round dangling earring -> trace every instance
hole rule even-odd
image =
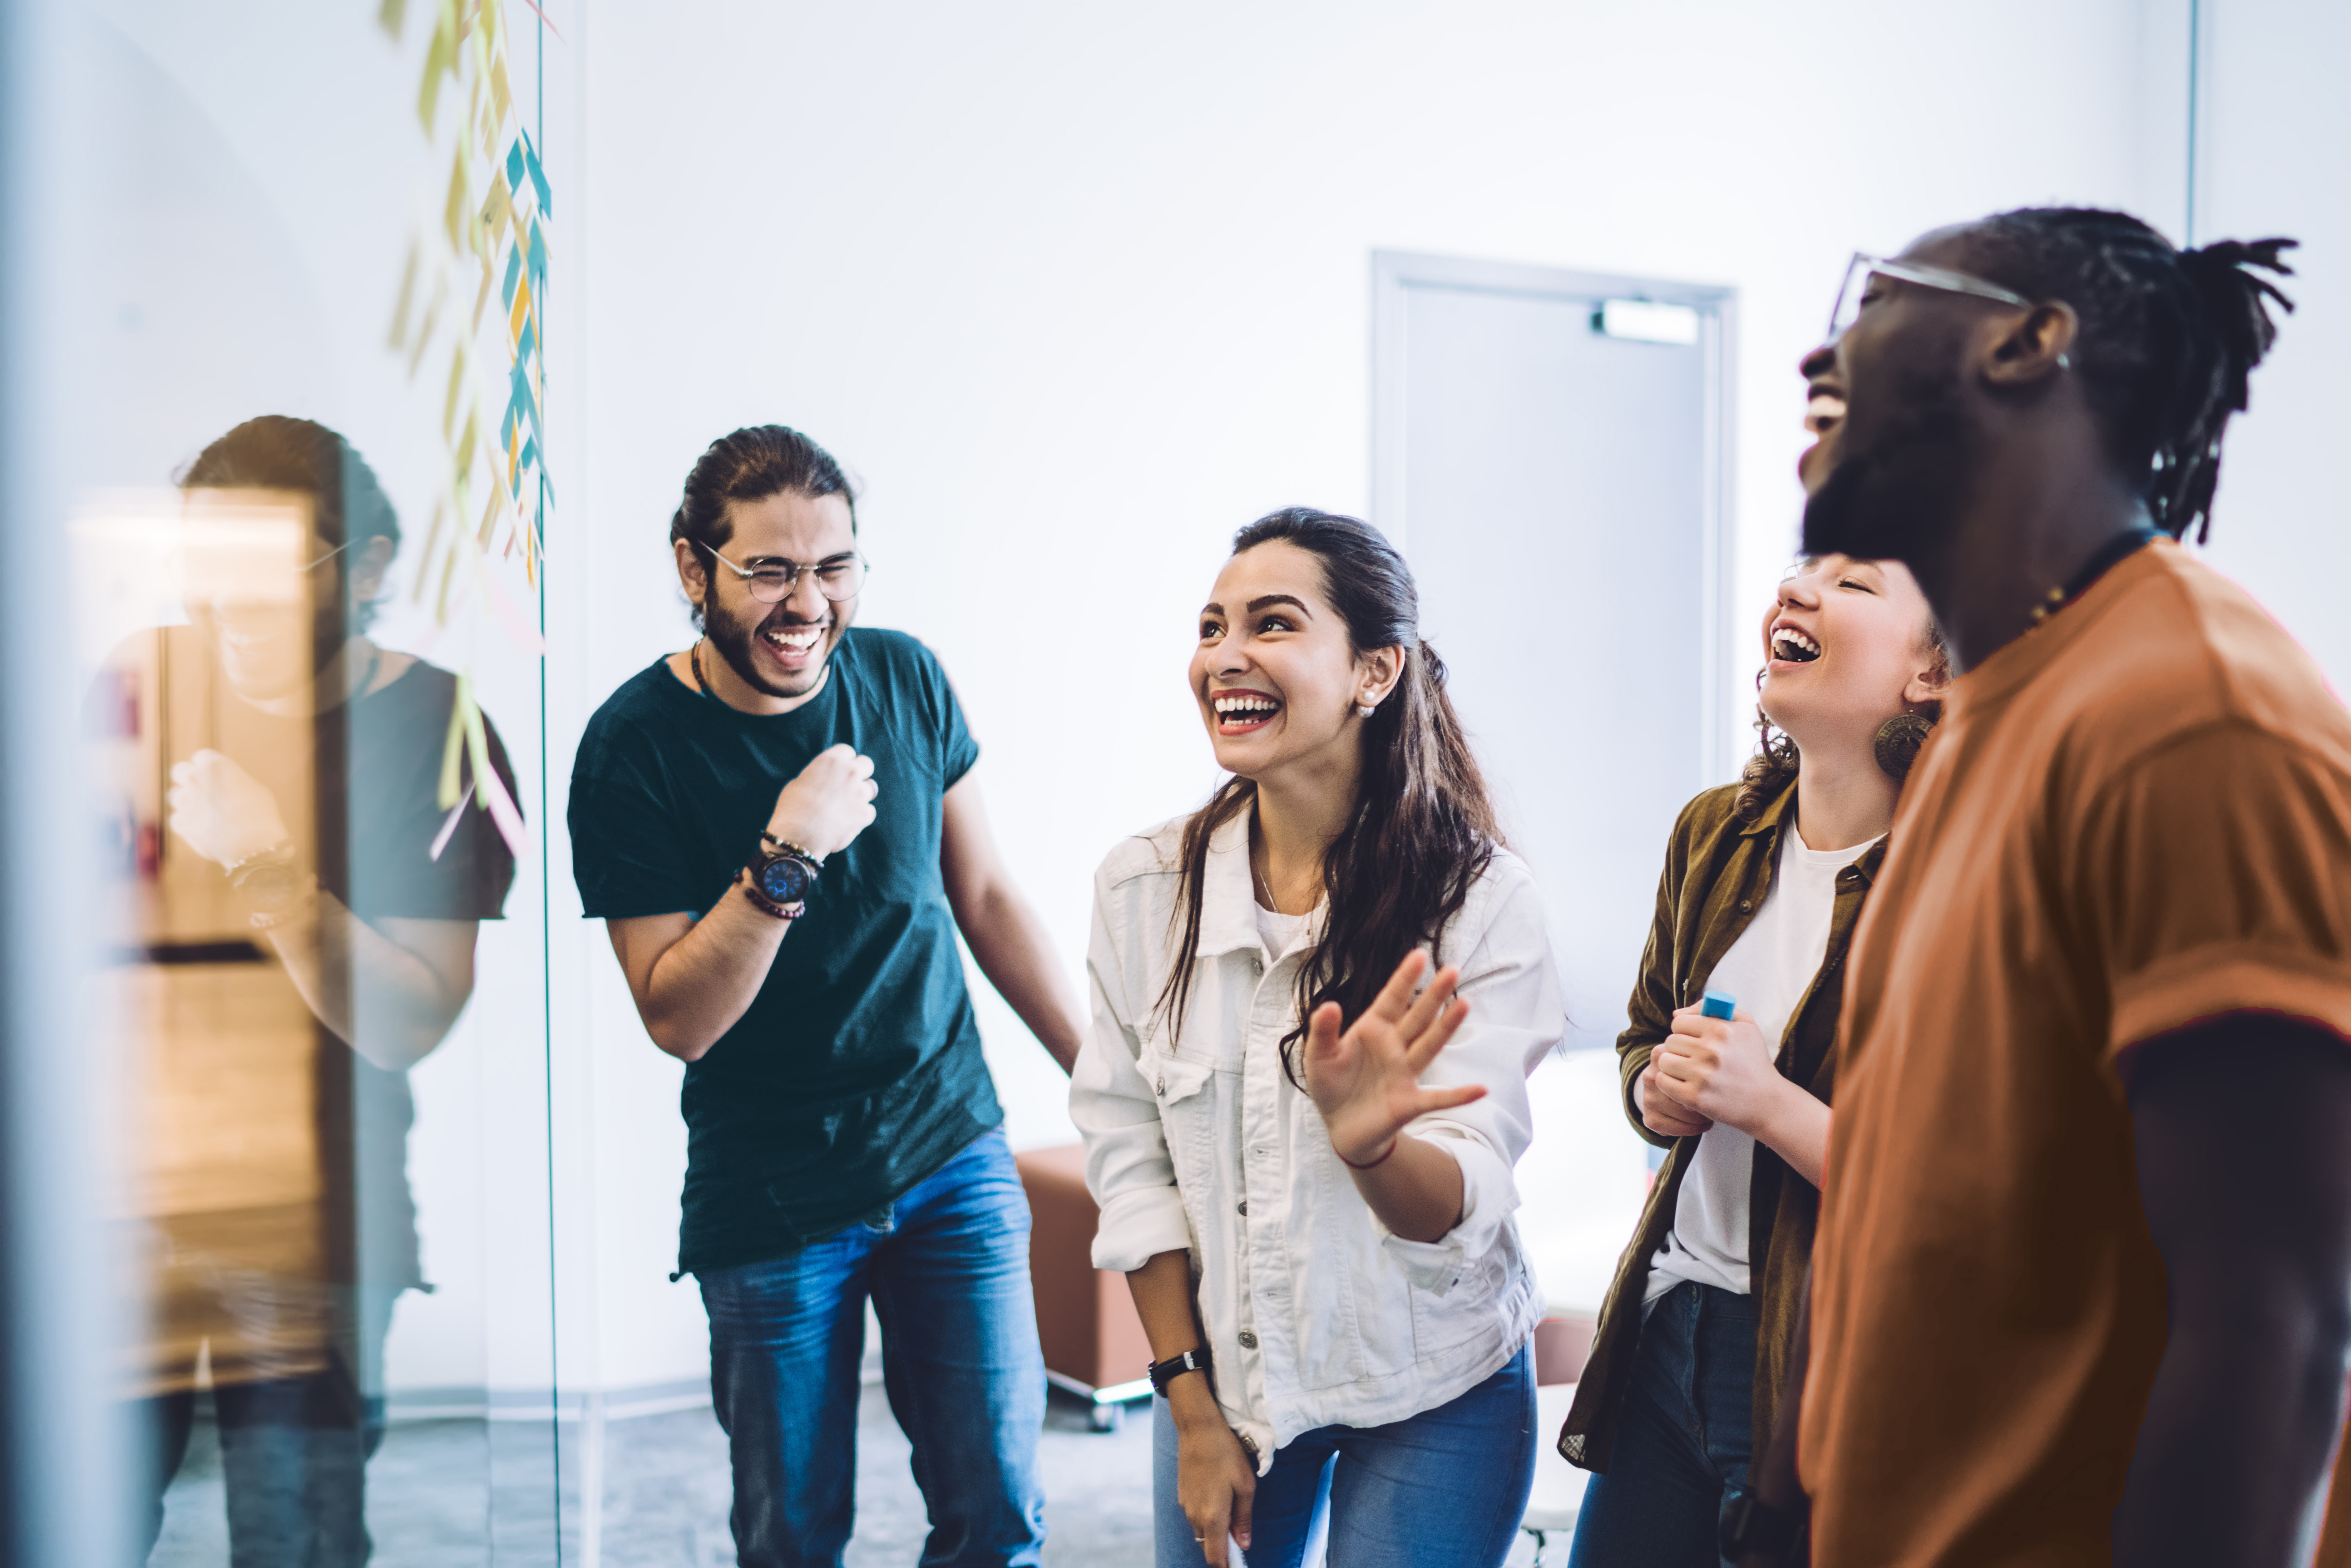
[[[1876,758],[1881,769],[1898,783],[1906,779],[1919,751],[1934,727],[1934,721],[1920,714],[1907,713],[1893,716],[1878,728],[1873,740]]]
[[[1367,704],[1358,704],[1355,707],[1356,716],[1362,719],[1369,719],[1376,713],[1376,705]]]

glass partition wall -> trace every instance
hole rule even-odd
[[[15,546],[11,608],[51,632],[37,662],[60,700],[11,714],[11,766],[65,775],[36,831],[20,789],[10,832],[72,886],[54,932],[12,934],[14,978],[44,952],[72,1060],[47,1104],[86,1120],[70,1144],[88,1244],[78,1334],[104,1352],[76,1506],[105,1516],[78,1549],[21,1561],[437,1565],[558,1560],[539,559],[545,525],[540,323],[551,194],[531,118],[539,23],[528,6],[360,4],[194,8],[127,1],[19,8],[13,70],[38,78],[39,120],[18,107],[14,157],[16,223],[47,281],[38,352],[18,359],[17,428],[40,434],[14,499],[50,532]]]

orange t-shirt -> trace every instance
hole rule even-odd
[[[1966,674],[1907,786],[1849,965],[1837,1097],[1813,1269],[1813,1354],[1799,1442],[1819,1568],[2086,1564],[2109,1560],[2111,1524],[2166,1338],[2165,1273],[2140,1208],[2118,1053],[2137,1041],[2231,1010],[2261,1009],[2312,1019],[2351,1037],[2351,719],[2307,656],[2243,591],[2161,539],[2116,565],[2076,602]]]

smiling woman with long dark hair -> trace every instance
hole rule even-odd
[[[1416,593],[1401,556],[1365,523],[1300,507],[1243,528],[1203,611],[1188,680],[1226,780],[1201,810],[1126,841],[1099,871],[1091,952],[1095,1024],[1075,1072],[1071,1112],[1087,1138],[1089,1183],[1102,1209],[1093,1261],[1126,1273],[1155,1356],[1156,1540],[1159,1568],[1228,1562],[1228,1538],[1259,1568],[1297,1563],[1324,1517],[1333,1562],[1495,1568],[1513,1540],[1532,1474],[1533,1387],[1527,1345],[1541,1304],[1513,1226],[1512,1166],[1531,1137],[1525,1076],[1562,1035],[1564,1019],[1538,895],[1524,864],[1505,849],[1435,652],[1418,636]]]

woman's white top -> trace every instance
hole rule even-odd
[[[1422,1244],[1394,1236],[1373,1213],[1332,1150],[1318,1111],[1283,1073],[1279,1041],[1297,1025],[1296,982],[1311,940],[1275,954],[1259,932],[1244,814],[1217,831],[1207,857],[1202,919],[1185,1027],[1174,1040],[1159,1006],[1177,937],[1180,819],[1120,844],[1098,870],[1089,965],[1094,1025],[1074,1071],[1071,1111],[1086,1141],[1088,1185],[1102,1211],[1092,1256],[1098,1269],[1132,1271],[1160,1252],[1188,1250],[1219,1404],[1266,1469],[1278,1448],[1322,1425],[1378,1426],[1442,1406],[1499,1371],[1529,1339],[1541,1305],[1510,1217],[1519,1201],[1510,1170],[1531,1137],[1526,1077],[1564,1033],[1563,1008],[1538,893],[1522,861],[1499,852],[1442,935],[1437,959],[1458,966],[1471,1014],[1422,1078],[1427,1085],[1484,1084],[1482,1100],[1414,1122],[1410,1130],[1458,1161],[1464,1178],[1464,1217],[1441,1240]]]
[[[1837,876],[1877,841],[1833,851],[1811,851],[1792,824],[1781,831],[1778,873],[1761,909],[1720,959],[1706,982],[1708,990],[1725,990],[1754,1019],[1776,1061],[1789,1026],[1823,961],[1834,916]],[[1750,1293],[1750,1200],[1755,1140],[1736,1128],[1717,1123],[1704,1133],[1677,1193],[1674,1226],[1653,1258],[1645,1304],[1686,1280],[1741,1294]]]
[[[1261,902],[1255,906],[1255,917],[1262,946],[1269,960],[1280,958],[1311,938],[1319,927],[1325,907],[1320,904],[1306,915],[1290,915],[1268,908]]]

